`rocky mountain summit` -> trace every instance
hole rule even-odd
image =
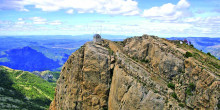
[[[220,82],[220,61],[186,44],[181,44],[177,41],[171,41],[154,36],[144,35],[139,37],[128,38],[121,42],[114,42],[107,40],[103,40],[99,42],[88,42],[70,56],[69,58],[62,68],[60,76],[57,82],[55,97],[50,106],[50,110],[120,110],[168,110],[185,110],[192,109],[215,110],[220,109],[220,90],[219,86]]]

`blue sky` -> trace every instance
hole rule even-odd
[[[0,0],[0,35],[71,35],[75,35],[99,33],[103,34],[122,35],[133,36],[145,34],[154,35],[161,37],[187,37],[191,36],[198,37],[220,37],[220,4],[219,0]]]

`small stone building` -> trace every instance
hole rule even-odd
[[[95,34],[93,37],[93,41],[94,43],[102,41],[101,40],[101,36],[99,34]]]

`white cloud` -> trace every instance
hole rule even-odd
[[[103,35],[104,34],[109,34],[122,35],[135,36],[145,34],[156,35],[160,37],[172,37],[170,36],[179,37],[199,36],[214,37],[219,37],[220,33],[219,31],[220,23],[220,16],[217,17],[197,18],[188,18],[181,22],[162,22],[146,20],[141,20],[133,21],[133,19],[128,19],[128,21],[111,21],[111,20],[105,23],[100,23],[100,25],[97,25],[97,22],[92,22],[88,24],[84,24],[72,25],[64,23],[61,22],[63,21],[55,20],[53,21],[47,20],[47,25],[37,25],[32,22],[31,23],[29,18],[21,18],[24,20],[19,21],[18,19],[16,23],[11,23],[8,21],[0,21],[0,34],[2,33],[9,32],[5,34],[11,34],[11,32],[16,32],[22,34],[26,34],[30,32],[34,33],[41,34],[45,32],[45,34],[55,34],[59,35],[66,34],[72,35],[83,34],[91,34],[96,32],[100,33],[100,29]],[[40,17],[32,17],[34,18],[37,22]],[[57,25],[55,26],[48,26],[50,25]],[[59,24],[63,24],[64,25],[59,25]]]
[[[37,24],[45,25],[49,25],[47,24],[52,25],[59,25],[63,23],[59,20],[53,20],[53,21],[45,19],[46,18],[38,17],[32,17],[28,18],[18,18],[18,21],[14,23],[18,25],[28,24],[32,24],[39,25]]]
[[[205,24],[213,24],[214,23],[220,25],[220,16],[216,16],[214,17],[208,17],[202,18],[202,17],[188,18],[183,21],[185,22],[192,23]]]
[[[19,21],[14,24],[18,25],[24,25],[25,23],[25,21]]]
[[[67,13],[71,13],[73,9],[79,13],[95,13],[93,12],[104,14],[112,14],[131,15],[135,15],[139,14],[138,4],[136,1],[132,0],[17,0],[16,2],[16,0],[9,3],[13,4],[12,3],[18,8],[23,11],[29,11],[24,7],[30,5],[34,5],[36,9],[37,8],[41,9],[44,11],[57,11],[63,9],[71,9],[67,11]]]
[[[184,22],[191,24],[197,29],[199,30],[198,33],[202,33],[211,34],[215,33],[216,34],[220,34],[219,30],[220,24],[220,16],[217,16],[213,17],[208,17],[204,18],[198,17],[192,18],[188,18],[183,21]]]
[[[22,18],[18,18],[19,21],[22,21],[24,19]]]
[[[66,13],[71,14],[73,14],[74,10],[72,9],[70,9],[66,11]]]
[[[180,9],[188,8],[190,5],[187,1],[188,0],[181,0],[177,3],[177,7],[175,8]]]
[[[29,12],[29,10],[25,8],[21,8],[21,9],[18,10],[21,11]]]
[[[62,30],[70,33],[77,34],[91,34],[97,32],[99,33],[102,30],[102,34],[106,34],[125,35],[132,36],[145,34],[156,35],[162,37],[184,37],[195,36],[195,37],[199,36],[214,37],[218,37],[220,33],[219,31],[220,23],[220,16],[218,17],[197,18],[192,18],[184,19],[184,21],[178,22],[162,22],[146,20],[142,20],[132,21],[134,20],[126,21],[109,21],[105,23],[100,24],[100,26],[96,22],[86,25],[81,25],[63,26],[59,29],[57,30]],[[100,29],[100,27],[101,25],[103,29]]]
[[[188,15],[189,11],[187,9],[189,8],[190,4],[185,0],[181,0],[176,4],[178,5],[176,5],[169,3],[163,5],[159,7],[153,7],[149,9],[144,10],[143,15],[141,16],[148,18],[156,20],[168,21],[177,20],[177,19]]]
[[[59,25],[63,23],[59,20],[56,20],[48,23],[51,25]]]
[[[33,24],[47,24],[47,19],[39,17],[32,17],[29,19],[33,21]]]

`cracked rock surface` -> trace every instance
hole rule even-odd
[[[128,38],[121,42],[115,42],[104,40],[98,43],[89,42],[72,54],[64,65],[61,72],[59,80],[57,82],[56,93],[53,101],[50,106],[50,110],[131,110],[187,110],[193,109],[218,110],[220,105],[220,90],[219,86],[220,82],[219,77],[220,70],[214,66],[208,65],[196,57],[190,57],[188,58],[184,57],[185,52],[189,51],[196,55],[193,49],[182,47],[174,42],[159,38],[155,36],[144,35],[140,37]],[[213,60],[199,52],[200,57],[206,60]],[[215,61],[216,65],[220,65],[219,60]],[[173,87],[168,86],[169,84]]]

